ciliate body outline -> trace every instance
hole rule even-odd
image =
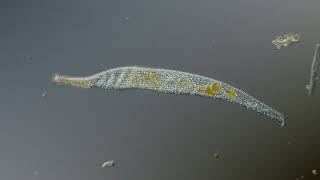
[[[52,78],[54,82],[85,88],[97,87],[107,89],[130,89],[134,88],[151,90],[163,93],[190,95],[201,96],[215,98],[242,106],[269,117],[278,122],[281,126],[285,126],[285,116],[274,109],[251,96],[243,91],[225,83],[211,78],[190,73],[172,70],[134,66],[130,66],[128,67],[122,67],[111,69],[86,77],[72,77],[60,75],[56,75]]]
[[[320,44],[316,44],[315,49],[314,55],[311,67],[310,76],[309,84],[306,87],[307,91],[308,89],[308,94],[311,95],[312,95],[315,88],[317,82],[319,78],[318,76],[319,72],[318,73],[319,69],[319,57],[318,53],[319,55]]]

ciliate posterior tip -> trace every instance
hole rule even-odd
[[[283,120],[282,120],[280,125],[281,127],[282,128],[286,126],[287,122],[286,119],[287,121],[287,117],[285,115]]]

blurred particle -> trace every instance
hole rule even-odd
[[[287,144],[290,145],[291,145],[291,141],[288,141]]]
[[[44,97],[48,96],[47,95],[47,91],[44,91],[41,96]]]
[[[222,153],[218,150],[216,150],[211,156],[210,158],[213,159],[220,159],[222,157]]]
[[[215,41],[217,40],[212,40],[211,42],[211,46],[212,48],[216,47],[217,42]]]
[[[33,63],[32,62],[32,56],[26,56],[25,59],[26,57],[26,62],[29,64]]]
[[[34,171],[33,173],[35,176],[40,174],[39,173],[38,171]]]
[[[304,176],[302,176],[299,178],[304,179]]]
[[[105,162],[104,162],[101,167],[102,168],[108,167],[112,167],[115,166],[115,161],[114,160],[110,160]]]
[[[124,19],[127,21],[130,19],[129,15],[128,17],[127,15]]]
[[[219,152],[218,154],[217,152],[213,154],[213,156],[215,159],[219,159],[220,157]]]
[[[314,169],[313,171],[312,169],[312,174],[315,175],[317,175],[317,171]]]

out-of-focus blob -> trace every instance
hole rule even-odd
[[[276,49],[281,49],[283,47],[287,47],[287,46],[292,44],[295,43],[299,42],[301,40],[301,36],[298,34],[285,34],[287,35],[279,36],[278,36],[272,40],[272,44],[276,46],[278,48]]]
[[[319,79],[318,75],[319,67],[319,55],[320,44],[316,44],[315,49],[314,55],[311,67],[310,78],[309,83],[310,84],[306,85],[306,89],[308,90],[308,94],[311,95],[313,94],[315,87],[316,89],[317,80]]]
[[[312,170],[312,174],[315,175],[317,175],[317,170],[313,169],[315,170]]]
[[[86,77],[72,77],[54,74],[53,81],[59,84],[66,84],[83,88],[88,88],[97,87],[107,89],[133,89],[131,88],[152,90],[164,93],[190,95],[201,96],[220,99],[228,102],[237,104],[269,117],[284,126],[285,122],[285,116],[274,109],[249,95],[243,91],[218,80],[194,74],[173,70],[149,68],[136,66],[129,67],[122,67],[108,70]]]

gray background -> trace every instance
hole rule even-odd
[[[308,79],[315,43],[320,41],[320,0],[314,0],[233,0],[54,0],[1,0],[0,7],[0,154],[0,180],[58,180],[151,180],[210,180],[214,179],[227,180],[289,180],[302,176],[306,179],[320,178],[311,174],[312,169],[320,169],[320,108],[320,89],[310,98],[304,88]],[[138,65],[179,70],[208,76],[228,83],[245,91],[288,116],[288,127],[282,128],[274,121],[238,106],[207,98],[167,95],[141,90],[118,91],[97,89],[82,89],[51,84],[52,73],[59,73],[78,76],[88,75],[124,65]],[[301,33],[302,42],[280,50],[272,46],[271,38],[289,32]],[[101,163],[112,159],[116,160],[117,165],[113,168],[100,169]],[[220,159],[211,158],[216,151],[222,155]],[[47,90],[47,97],[40,96]]]

